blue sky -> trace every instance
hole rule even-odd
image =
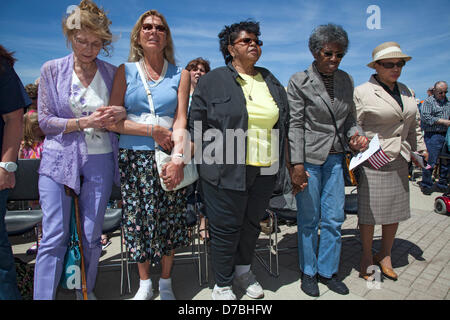
[[[264,41],[263,52],[257,65],[268,68],[286,86],[291,75],[307,68],[313,59],[308,49],[307,43],[311,31],[318,25],[330,22],[342,25],[349,35],[350,45],[348,53],[342,61],[340,68],[352,75],[356,85],[366,82],[373,71],[365,65],[370,62],[372,49],[384,41],[397,41],[401,46],[403,51],[414,58],[404,67],[400,81],[414,89],[421,100],[426,96],[426,89],[438,80],[450,80],[450,0],[418,1],[388,1],[342,0],[336,1],[314,0],[261,0],[257,1],[229,0],[191,0],[177,1],[169,0],[155,1],[133,0],[96,0],[97,4],[109,11],[108,17],[112,20],[112,32],[119,38],[114,44],[113,57],[104,59],[116,65],[125,62],[128,56],[130,32],[140,14],[150,9],[157,9],[165,16],[171,28],[174,41],[177,64],[184,67],[189,60],[201,56],[208,59],[213,68],[224,65],[218,46],[217,35],[224,26],[250,18],[260,22],[262,34],[260,38]],[[73,0],[16,0],[2,2],[0,16],[0,43],[9,50],[16,52],[17,63],[14,67],[25,85],[38,78],[41,65],[46,61],[67,55],[70,51],[62,34],[61,22],[67,8],[79,3]],[[371,14],[366,12],[370,4],[380,7],[381,29],[370,30],[366,23]]]

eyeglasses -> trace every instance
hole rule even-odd
[[[434,93],[439,94],[446,94],[449,92],[447,91],[437,91]]]
[[[393,66],[398,66],[396,67],[401,68],[405,65],[405,61],[402,60],[402,61],[396,63],[390,62],[381,62],[377,61],[378,64],[383,66],[383,67],[387,69],[391,69],[395,67]]]
[[[341,59],[344,57],[344,53],[334,53],[330,51],[323,51],[323,54],[327,57],[331,58],[334,55],[336,58]]]
[[[241,38],[233,43],[233,45],[235,45],[242,42],[245,45],[250,45],[251,42],[256,42],[254,43],[258,46],[262,46],[264,42],[258,39],[246,38]]]
[[[75,43],[84,49],[90,47],[91,47],[96,50],[100,49],[101,48],[103,44],[100,42],[94,42],[90,43],[86,40],[82,39],[77,38],[79,37],[74,37],[74,41],[77,42]]]
[[[166,31],[166,27],[163,25],[144,24],[143,24],[142,27],[142,31],[146,32],[150,32],[154,27],[156,31],[162,33]]]

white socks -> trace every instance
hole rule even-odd
[[[176,300],[176,299],[173,293],[172,288],[171,278],[166,279],[160,278],[159,282],[159,286],[160,298],[162,300]]]
[[[135,296],[134,296],[133,300],[150,300],[153,295],[152,284],[151,279],[146,279],[148,280],[140,280],[140,284],[139,289]]]
[[[148,280],[140,280],[140,288],[143,288],[152,289],[152,284],[151,279],[146,279]]]
[[[235,277],[237,277],[241,276],[241,275],[249,272],[250,270],[250,265],[236,265],[235,268]]]
[[[153,296],[153,292],[151,278],[146,280],[140,280],[140,284],[139,289],[135,296],[132,300],[149,300]],[[166,279],[160,278],[159,283],[160,300],[176,300],[172,290],[171,278]]]

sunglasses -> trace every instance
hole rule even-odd
[[[405,65],[405,61],[402,60],[402,61],[396,63],[390,62],[381,62],[377,61],[377,63],[387,69],[391,69],[395,67],[393,66],[398,66],[396,67],[401,68]]]
[[[334,53],[330,51],[324,51],[323,54],[327,57],[331,58],[334,54],[336,57],[336,58],[341,59],[344,57],[344,53]]]
[[[237,43],[241,43],[241,42],[246,45],[250,45],[251,42],[256,42],[254,43],[258,46],[262,46],[264,42],[258,39],[246,38],[241,38],[233,43],[233,45],[236,45]]]
[[[142,26],[142,30],[145,32],[150,32],[154,27],[156,31],[160,32],[164,32],[166,31],[166,27],[163,25],[144,24],[143,24]]]
[[[449,92],[447,91],[437,91],[436,94],[446,94]]]

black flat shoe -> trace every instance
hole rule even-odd
[[[301,288],[304,293],[310,296],[315,297],[319,297],[320,295],[316,276],[311,277],[305,274],[304,273],[302,279],[301,284]]]
[[[320,280],[318,281],[325,285],[332,291],[339,294],[344,295],[345,295],[349,294],[349,290],[347,286],[341,281],[337,279],[336,275],[331,278],[326,278],[319,275],[318,279]]]

